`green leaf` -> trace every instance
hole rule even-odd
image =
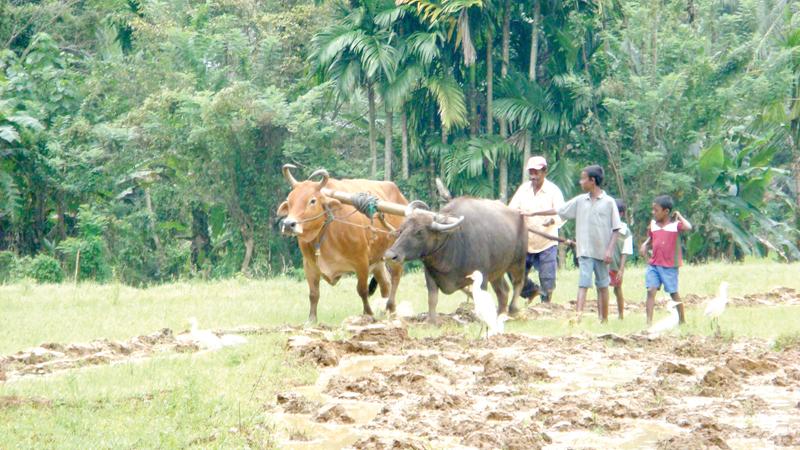
[[[739,196],[748,203],[757,207],[763,205],[764,194],[772,179],[772,171],[767,170],[764,174],[758,177],[753,177],[740,186]]]
[[[5,125],[7,126],[0,126],[0,138],[10,144],[19,141],[19,134],[13,127]]]
[[[22,114],[24,115],[15,115],[7,117],[7,121],[15,123],[23,127],[32,129],[33,130],[40,131],[44,129],[44,126],[36,119],[30,116]]]
[[[721,143],[717,143],[704,150],[700,157],[698,167],[701,180],[704,184],[709,185],[713,184],[718,179],[722,172],[724,165],[724,152]]]
[[[706,239],[699,233],[694,233],[690,235],[687,241],[686,247],[687,251],[687,259],[691,259],[698,255],[705,249],[706,243]]]
[[[720,211],[715,211],[710,214],[711,223],[722,232],[730,236],[738,247],[746,253],[758,256],[763,256],[761,249],[746,230],[739,224],[730,218],[724,213]]]

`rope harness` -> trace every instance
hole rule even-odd
[[[375,196],[368,193],[356,193],[353,197],[353,206],[355,209],[347,215],[339,217],[335,216],[334,212],[326,204],[322,212],[310,218],[305,219],[297,223],[305,223],[316,220],[323,216],[326,216],[325,222],[322,227],[317,241],[314,245],[315,251],[315,256],[319,257],[321,244],[326,236],[326,232],[329,226],[332,222],[336,222],[363,229],[370,230],[373,234],[370,240],[374,240],[374,233],[382,233],[390,235],[396,231],[394,227],[386,221],[383,213],[377,211],[377,203],[379,199]],[[369,225],[363,225],[345,220],[359,211],[371,220]],[[373,226],[373,221],[375,214],[387,230],[380,229]]]

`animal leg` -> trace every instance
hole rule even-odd
[[[438,320],[436,309],[438,302],[438,286],[426,268],[425,273],[425,278],[428,297],[428,316],[427,320],[429,324],[436,325]]]
[[[503,277],[501,276],[490,282],[495,293],[497,297],[498,303],[498,314],[508,313],[508,286],[505,281]]]
[[[363,315],[374,316],[368,300],[369,294],[368,284],[368,280],[369,272],[367,267],[365,267],[360,269],[356,271],[357,277],[357,291],[362,300],[363,310]]]
[[[304,268],[309,289],[309,314],[307,322],[309,324],[317,324],[317,308],[319,296],[320,272],[316,266],[308,263],[304,260]]]
[[[385,309],[389,312],[395,312],[397,290],[404,270],[403,264],[401,263],[391,262],[386,264],[390,275],[390,282],[389,299]]]
[[[508,272],[513,289],[509,309],[510,315],[515,315],[519,312],[518,301],[525,283],[526,279],[524,268],[524,264],[520,267],[516,267]]]

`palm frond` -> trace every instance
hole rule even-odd
[[[418,64],[413,64],[406,67],[398,73],[393,82],[386,84],[382,94],[384,101],[388,103],[391,109],[395,109],[404,104],[413,90],[417,89],[420,85],[420,81],[424,73],[422,67]]]
[[[425,66],[429,66],[432,62],[440,56],[440,47],[443,37],[440,31],[432,31],[430,32],[416,32],[410,35],[407,40],[410,52],[418,58]]]
[[[467,113],[465,103],[465,96],[460,86],[453,76],[448,74],[429,77],[426,86],[438,103],[440,117],[443,125],[446,129],[467,125]]]
[[[390,9],[379,12],[373,19],[374,23],[380,27],[385,28],[390,28],[400,19],[406,14],[407,10],[403,7],[396,7]]]

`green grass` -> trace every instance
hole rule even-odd
[[[148,360],[73,371],[0,385],[0,396],[48,399],[49,405],[0,406],[0,448],[87,448],[268,447],[273,446],[270,420],[264,405],[273,401],[275,393],[293,385],[312,382],[316,376],[315,368],[297,364],[285,351],[285,335],[252,336],[246,345],[210,354],[160,355]],[[116,284],[40,285],[28,283],[0,286],[0,356],[47,342],[83,342],[98,338],[125,339],[167,327],[180,331],[187,328],[186,317],[196,316],[202,328],[223,328],[244,325],[269,326],[304,323],[308,313],[307,284],[286,277],[266,281],[232,280],[213,282],[182,282],[140,290]],[[800,264],[787,265],[764,261],[750,261],[740,264],[717,263],[681,268],[681,293],[713,294],[722,280],[730,282],[730,296],[764,292],[780,285],[800,289]],[[796,343],[800,330],[800,306],[767,308],[730,308],[721,319],[721,328],[726,335],[776,338],[778,342]],[[643,314],[628,314],[623,322],[612,318],[607,325],[601,325],[590,312],[579,325],[569,325],[564,318],[510,322],[507,330],[538,335],[611,332],[625,334],[645,329]],[[322,285],[319,315],[321,322],[336,326],[345,318],[362,312],[353,278],[344,278],[337,287]],[[417,312],[428,308],[422,273],[411,273],[404,276],[398,301],[410,300]],[[625,291],[629,303],[640,303],[644,300],[643,268],[632,267],[626,272]],[[577,271],[567,270],[560,272],[554,301],[565,304],[576,295]],[[435,328],[422,325],[411,328],[412,336],[426,336],[465,332],[474,337],[478,332],[477,326]],[[696,309],[690,309],[682,334],[711,334],[708,324]],[[451,312],[465,297],[460,293],[449,296],[440,295],[439,312]],[[656,311],[658,320],[665,311]]]

